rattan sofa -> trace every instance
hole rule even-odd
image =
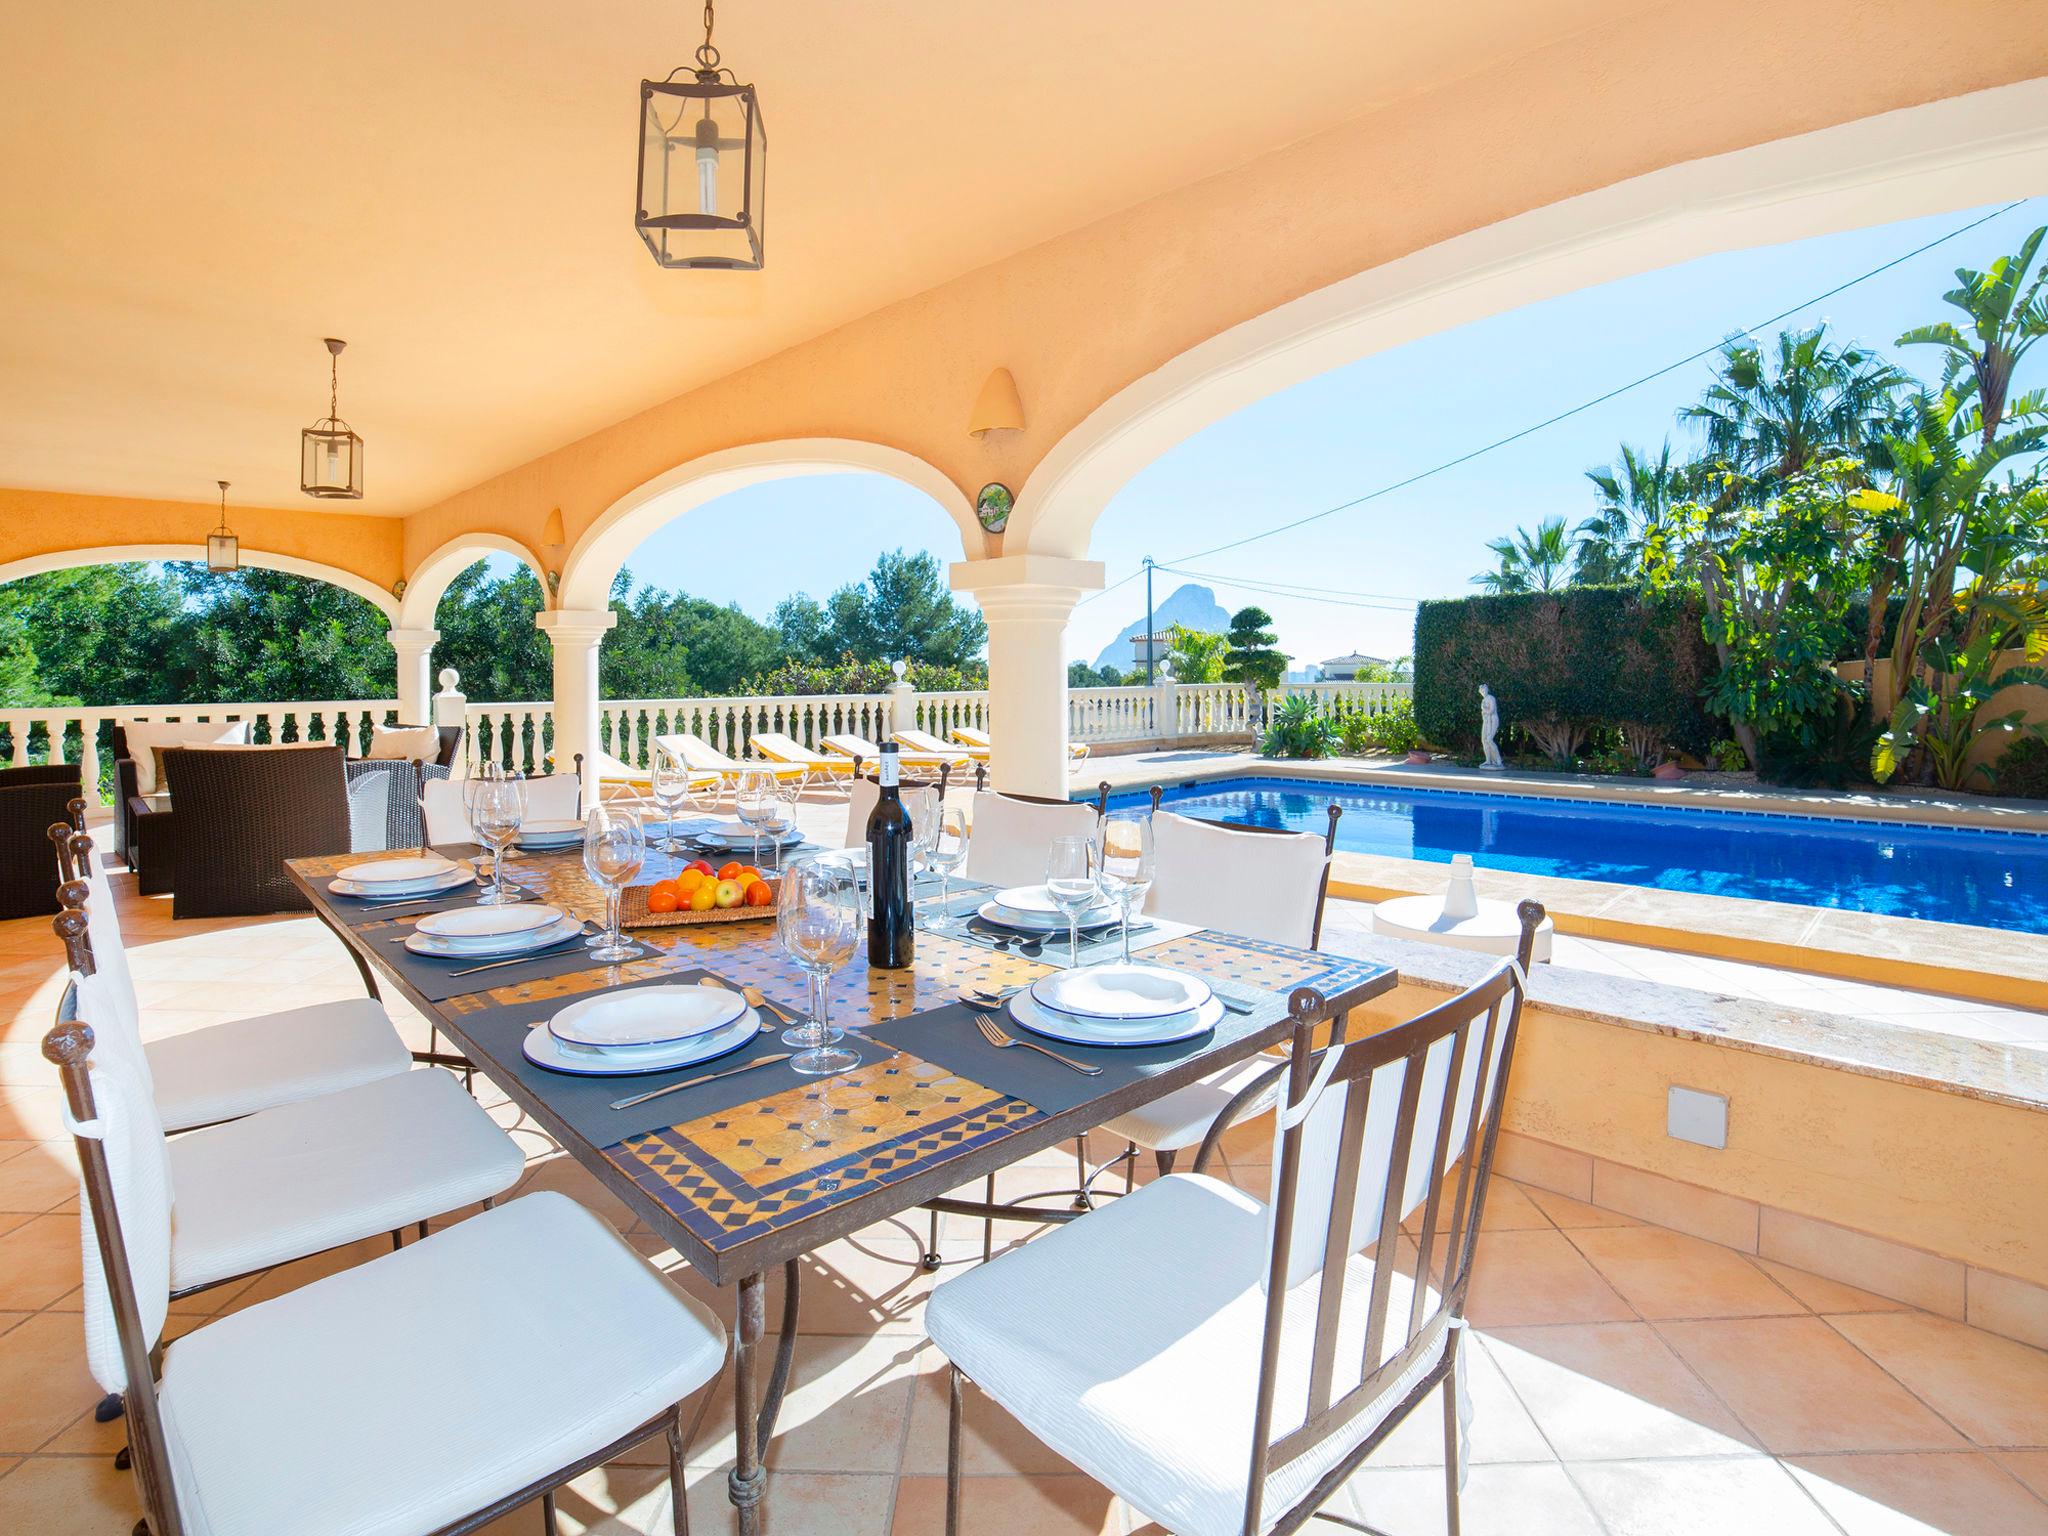
[[[277,747],[173,748],[161,754],[176,816],[174,918],[264,914],[308,908],[307,900],[290,882],[283,865],[287,859],[342,853],[350,850],[350,824],[344,756],[340,746],[285,746]]]

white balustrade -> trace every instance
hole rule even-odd
[[[1271,696],[1271,702],[1275,707],[1287,697],[1307,697],[1314,702],[1319,713],[1345,712],[1375,716],[1391,708],[1395,700],[1412,697],[1412,683],[1372,682],[1327,682],[1311,684],[1286,684]]]

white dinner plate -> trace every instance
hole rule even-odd
[[[1049,914],[1023,914],[992,899],[983,903],[977,913],[987,924],[1017,932],[1041,936],[1064,935],[1068,932],[1068,921],[1064,914],[1056,911]],[[1081,915],[1079,926],[1084,930],[1100,928],[1118,922],[1119,914],[1112,905],[1086,909]]]
[[[473,883],[476,878],[474,871],[466,866],[456,866],[442,876],[429,880],[393,885],[362,885],[340,874],[330,881],[330,890],[335,894],[364,899],[392,901],[405,897],[435,895]]]
[[[579,1047],[556,1038],[545,1023],[531,1027],[522,1045],[527,1060],[548,1070],[571,1075],[614,1076],[662,1071],[706,1062],[738,1050],[755,1039],[760,1029],[760,1015],[743,1003],[741,1016],[722,1028],[656,1049],[637,1048],[629,1051],[611,1051]]]
[[[693,984],[676,984],[604,993],[572,1004],[548,1021],[549,1032],[567,1044],[596,1048],[637,1047],[683,1041],[727,1026],[747,1008],[746,1000],[736,991]]]
[[[407,937],[404,947],[413,953],[433,958],[475,961],[513,957],[544,950],[578,936],[583,932],[583,924],[576,918],[563,916],[547,927],[499,938],[489,942],[449,940],[416,930]]]
[[[437,855],[376,860],[350,866],[341,875],[353,883],[368,886],[411,885],[443,877],[460,867],[453,861]]]
[[[1212,988],[1199,978],[1158,966],[1132,962],[1105,964],[1057,971],[1032,981],[1029,990],[1035,1002],[1045,1009],[1072,1017],[1102,1021],[1157,1019],[1196,1010],[1209,1000]]]
[[[584,835],[584,823],[575,819],[550,818],[546,819],[531,819],[523,823],[517,835],[516,842],[521,847],[537,849],[558,848],[581,842]]]
[[[1197,1010],[1156,1019],[1119,1021],[1086,1019],[1055,1012],[1038,1004],[1027,990],[1014,993],[1007,1006],[1012,1019],[1033,1033],[1070,1043],[1092,1046],[1128,1047],[1169,1043],[1191,1038],[1212,1029],[1225,1013],[1223,1002],[1214,995]]]
[[[503,906],[471,906],[430,913],[417,919],[415,929],[441,939],[463,943],[500,941],[555,924],[564,916],[560,909],[550,904],[530,902]]]
[[[720,848],[728,851],[752,848],[755,833],[740,822],[724,822],[691,835],[690,840],[701,847]],[[801,830],[792,826],[777,836],[763,829],[761,839],[762,845],[787,847],[803,841],[804,835]]]

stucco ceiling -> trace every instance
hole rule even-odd
[[[225,476],[237,501],[313,507],[297,490],[297,431],[326,409],[325,334],[345,336],[341,410],[367,438],[367,500],[334,509],[403,514],[721,374],[973,268],[1443,81],[1526,53],[1643,0],[1296,1],[1258,8],[1196,0],[891,0],[725,0],[717,32],[728,63],[759,87],[770,137],[767,271],[741,274],[657,270],[631,229],[636,82],[684,62],[698,38],[698,7],[650,0],[366,0],[341,8],[292,0],[198,0],[178,7],[14,6],[0,72],[0,485],[204,501]]]

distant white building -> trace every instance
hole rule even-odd
[[[1147,635],[1142,634],[1131,637],[1132,666],[1141,675],[1146,667],[1148,658],[1154,659],[1161,670],[1165,670],[1172,643],[1172,631],[1162,631]]]
[[[1361,670],[1370,667],[1384,667],[1388,665],[1387,659],[1359,653],[1353,653],[1326,660],[1320,664],[1321,680],[1325,682],[1345,682],[1356,681]]]

